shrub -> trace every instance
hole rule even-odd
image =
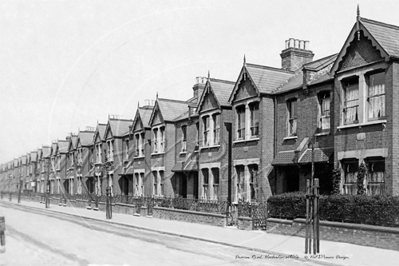
[[[399,196],[385,196],[348,195],[335,195],[325,196],[321,195],[319,199],[319,216],[320,220],[324,220],[341,222],[354,223],[394,227],[399,227]],[[306,196],[302,193],[287,193],[273,196],[268,199],[268,211],[269,217],[288,219],[302,218],[306,216]]]

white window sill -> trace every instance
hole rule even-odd
[[[337,128],[338,130],[350,128],[360,128],[366,126],[382,124],[386,124],[387,122],[387,120],[373,120],[375,121],[370,121],[363,123],[359,123],[346,125],[338,126]]]
[[[166,153],[164,152],[160,152],[158,153],[152,153],[151,156],[159,155],[163,155]]]
[[[287,140],[295,140],[299,137],[297,136],[290,136],[286,137],[283,139],[284,141]]]
[[[134,160],[137,159],[141,159],[145,157],[146,156],[137,156],[133,158]]]
[[[243,139],[233,141],[233,144],[243,143],[248,142],[255,141],[259,141],[259,137],[253,137],[255,138]]]
[[[182,151],[178,154],[180,155],[184,155],[187,154],[187,151]]]
[[[214,148],[218,148],[221,146],[219,145],[212,145],[210,146],[206,146],[200,147],[200,150],[210,149]]]
[[[324,132],[316,133],[315,136],[325,136],[330,135],[330,134],[329,130],[328,132]]]

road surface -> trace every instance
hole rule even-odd
[[[31,208],[24,206],[6,204],[0,201],[0,211],[6,218],[6,252],[0,255],[0,266],[39,265],[154,265],[243,265],[293,265],[318,265],[312,262],[305,262],[290,258],[280,259],[274,258],[270,255],[206,242],[151,232],[108,223],[103,221],[90,220],[53,212]],[[162,220],[159,220],[160,226],[162,226]]]

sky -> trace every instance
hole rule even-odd
[[[117,115],[125,119],[133,119],[138,105],[144,105],[146,99],[155,100],[157,93],[160,98],[186,100],[193,95],[192,88],[198,76],[210,76],[214,78],[236,81],[242,66],[244,54],[247,62],[281,68],[280,52],[285,48],[285,40],[292,38],[310,41],[310,48],[317,59],[339,52],[356,20],[357,3],[362,17],[399,26],[399,1],[351,0],[342,1],[288,0],[269,1],[185,0],[178,1],[162,0],[107,0],[0,0],[0,163],[4,163],[57,140],[61,140],[71,133],[77,133],[88,126],[94,127],[99,123],[107,123],[109,115]]]

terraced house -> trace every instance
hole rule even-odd
[[[76,150],[77,148],[76,165],[77,189],[77,194],[94,193],[94,179],[92,174],[94,171],[94,162],[92,154],[94,150],[93,147],[93,139],[96,128],[88,127],[83,131],[79,131],[77,139]]]
[[[129,128],[132,124],[134,120],[124,119],[117,119],[110,117],[106,126],[104,134],[105,145],[104,150],[105,158],[103,166],[106,180],[105,187],[111,187],[111,195],[118,194],[129,195],[129,186],[128,179],[122,176],[124,163],[124,155],[126,158],[126,152],[123,145],[126,145],[125,138],[129,133]],[[132,182],[130,186],[132,188]]]
[[[368,171],[364,184],[369,195],[382,194],[399,195],[399,122],[397,118],[399,111],[399,27],[359,17],[349,34],[331,70],[331,74],[334,78],[334,134],[335,162],[341,169],[341,193],[352,194],[357,193],[356,180],[357,171],[360,164],[364,163]]]
[[[108,124],[98,124],[95,130],[82,131],[66,140],[53,143],[52,148],[46,146],[27,155],[26,164],[24,157],[5,163],[1,168],[1,188],[8,190],[17,190],[18,178],[26,176],[29,181],[24,188],[44,192],[44,176],[43,162],[48,158],[50,149],[56,170],[50,180],[57,180],[59,184],[51,185],[51,191],[61,193],[52,187],[63,187],[67,193],[88,193],[105,194],[105,187],[111,187],[113,195],[123,195],[225,200],[231,195],[232,201],[261,201],[273,194],[295,191],[305,191],[306,181],[312,174],[320,180],[320,192],[328,195],[332,190],[332,170],[340,172],[340,191],[344,194],[357,194],[357,174],[360,166],[366,169],[364,187],[368,195],[399,195],[399,122],[396,118],[399,114],[399,53],[399,27],[363,18],[358,15],[339,53],[313,60],[315,54],[308,48],[310,42],[291,38],[287,40],[281,54],[281,66],[277,68],[247,63],[245,59],[235,82],[209,78],[199,78],[193,88],[193,96],[187,101],[157,98],[155,104],[138,107],[134,120],[109,118]],[[27,175],[23,169],[25,164],[29,165]],[[69,154],[69,165],[65,158]]]

